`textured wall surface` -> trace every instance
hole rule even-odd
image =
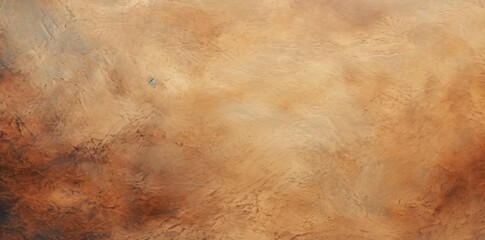
[[[0,0],[0,239],[154,239],[376,239],[485,240],[485,1],[476,0],[50,0]]]

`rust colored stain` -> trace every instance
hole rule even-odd
[[[123,0],[117,1],[0,0],[0,239],[399,239],[485,239],[485,34],[485,4],[481,1],[432,0],[428,1],[329,0],[235,1],[188,0],[182,1]]]

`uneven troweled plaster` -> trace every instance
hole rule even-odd
[[[246,0],[0,0],[0,239],[225,239],[436,239],[485,240],[485,0]]]

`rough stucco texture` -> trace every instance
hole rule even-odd
[[[475,0],[244,0],[0,0],[0,239],[282,239],[392,239],[485,240],[485,1]]]

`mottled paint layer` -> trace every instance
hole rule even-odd
[[[140,0],[0,0],[0,239],[390,239],[485,239],[485,2],[478,0],[386,0],[283,0],[279,1],[193,0],[170,1]]]

